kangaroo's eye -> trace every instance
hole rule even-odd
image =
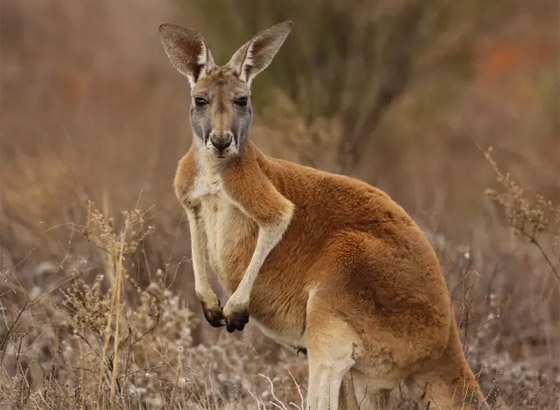
[[[239,97],[234,100],[234,103],[239,106],[246,106],[248,102],[248,98],[246,97]]]
[[[194,100],[196,106],[203,106],[207,104],[208,102],[205,98],[201,97],[195,97]]]

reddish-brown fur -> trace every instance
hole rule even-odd
[[[370,356],[384,355],[394,357],[394,362],[388,372],[393,373],[396,367],[403,380],[411,374],[424,382],[425,374],[435,374],[452,389],[457,388],[457,398],[462,398],[464,387],[479,397],[478,388],[461,350],[444,281],[435,255],[426,238],[405,211],[380,190],[354,179],[321,171],[265,156],[250,142],[242,155],[230,163],[223,172],[224,189],[234,200],[251,210],[253,217],[262,223],[272,223],[283,215],[288,200],[296,206],[289,227],[281,241],[269,255],[260,272],[251,294],[250,313],[260,324],[276,333],[303,336],[307,322],[306,307],[309,289],[318,286],[322,314],[339,316],[353,327],[363,340]],[[252,228],[245,236],[239,236],[223,253],[227,274],[223,284],[230,293],[234,292],[244,273],[255,247],[258,224],[249,222]],[[180,161],[175,184],[178,196],[183,203],[195,177],[194,155],[190,152]]]
[[[226,322],[229,331],[242,330],[247,320],[247,311],[265,333],[282,343],[308,349],[310,368],[308,402],[309,409],[333,409],[337,407],[343,378],[346,408],[385,408],[387,392],[404,381],[415,395],[433,404],[433,408],[475,408],[484,401],[462,351],[449,298],[436,256],[425,236],[404,210],[385,193],[361,181],[266,156],[250,142],[240,142],[226,155],[219,154],[203,134],[196,137],[190,150],[180,162],[175,179],[177,197],[187,211],[193,239],[193,260],[197,290],[207,319],[216,327]],[[234,54],[232,66],[216,67],[206,45],[190,46],[185,50],[203,50],[205,64],[193,72],[183,60],[192,64],[201,61],[197,56],[182,57],[181,44],[203,40],[191,31],[172,26],[162,29],[170,57],[179,70],[185,69],[193,84],[193,95],[201,95],[209,101],[194,111],[193,129],[200,131],[205,124],[210,124],[218,139],[247,119],[248,110],[234,105],[238,94],[248,92],[248,85],[257,71],[244,70],[245,53],[254,67],[266,67],[292,26],[282,23],[258,35]],[[205,278],[207,258],[231,296],[223,311]]]

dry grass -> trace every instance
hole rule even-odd
[[[147,213],[136,210],[125,212],[116,219],[107,217],[90,203],[84,226],[72,224],[67,227],[90,244],[87,256],[73,255],[52,270],[50,278],[42,283],[42,288],[29,288],[19,280],[18,266],[3,269],[0,288],[2,319],[5,331],[1,335],[0,399],[10,408],[120,408],[234,409],[301,408],[306,375],[305,360],[292,352],[281,350],[268,351],[254,347],[249,336],[241,340],[224,332],[209,345],[195,343],[193,332],[199,324],[200,315],[192,313],[170,285],[169,271],[158,269],[145,287],[141,287],[129,273],[135,269],[135,255],[155,228],[147,222]],[[504,344],[512,341],[504,337],[501,311],[508,307],[490,284],[486,292],[481,292],[476,249],[455,246],[436,234],[432,238],[445,270],[455,306],[465,351],[493,408],[553,408],[560,386],[558,367],[551,362],[536,369],[530,362],[513,359]],[[500,197],[517,196],[509,212],[522,213],[528,201],[510,183]],[[415,408],[402,391],[393,397],[395,408]],[[554,304],[550,298],[557,298],[559,288],[552,288],[544,302]],[[552,227],[552,222],[541,219],[542,232]],[[91,262],[93,254],[98,254],[98,266]],[[544,343],[551,346],[558,342],[555,338]]]
[[[169,66],[161,50],[156,29],[163,20],[198,27],[222,63],[237,46],[266,24],[289,18],[295,20],[295,30],[269,71],[255,81],[256,120],[252,137],[266,153],[331,170],[344,170],[384,189],[413,215],[436,248],[455,308],[465,352],[493,409],[556,409],[560,392],[560,307],[558,221],[560,159],[558,7],[548,1],[472,2],[462,5],[442,0],[419,2],[317,0],[310,2],[220,2],[224,14],[216,14],[214,3],[87,0],[72,2],[7,0],[1,3],[0,203],[0,408],[64,408],[291,409],[301,407],[301,395],[305,395],[306,360],[267,341],[252,325],[241,334],[228,335],[205,324],[193,291],[186,222],[170,188],[176,164],[190,142],[186,115],[187,85]],[[393,394],[394,408],[415,408],[404,390]],[[477,146],[495,146],[487,163]],[[102,211],[87,205],[94,200]]]
[[[134,264],[130,258],[151,230],[145,223],[144,214],[137,210],[123,213],[120,225],[90,205],[86,226],[71,226],[91,241],[92,251],[98,252],[103,263],[100,272],[94,275],[94,270],[85,260],[77,261],[69,270],[59,271],[53,275],[53,283],[44,283],[47,290],[26,288],[17,280],[15,270],[2,271],[2,310],[5,329],[0,340],[2,348],[0,396],[7,406],[17,408],[172,408],[189,409],[256,408],[270,402],[279,402],[272,387],[276,384],[276,393],[289,400],[299,400],[298,387],[291,372],[302,379],[303,363],[293,355],[277,354],[277,360],[286,362],[282,365],[266,363],[266,352],[259,356],[251,345],[224,335],[210,345],[195,345],[192,332],[199,322],[184,303],[166,284],[168,273],[158,269],[148,286],[141,289],[129,274]]]

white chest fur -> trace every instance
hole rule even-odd
[[[223,257],[224,250],[229,249],[236,246],[236,242],[243,239],[245,235],[249,230],[250,222],[242,212],[228,196],[224,189],[220,171],[216,168],[207,163],[203,163],[198,170],[194,185],[189,198],[199,205],[199,222],[205,235],[208,261],[213,270],[218,274],[223,285],[227,283],[223,275],[228,274]]]
[[[207,250],[210,264],[214,270],[221,275],[225,268],[222,263],[221,251],[228,245],[225,238],[231,224],[231,215],[233,211],[233,204],[223,195],[211,195],[204,197],[201,201],[200,214],[207,240]]]

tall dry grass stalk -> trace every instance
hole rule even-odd
[[[105,409],[105,395],[103,391],[103,382],[108,363],[107,356],[110,339],[112,336],[113,342],[112,361],[109,366],[110,374],[110,395],[109,399],[110,407],[114,405],[118,381],[120,334],[121,336],[120,322],[122,309],[121,298],[123,291],[123,279],[131,279],[124,264],[126,255],[134,253],[139,245],[154,228],[151,224],[145,228],[144,214],[138,210],[122,212],[122,223],[120,229],[115,228],[115,220],[111,218],[107,219],[102,212],[95,208],[90,201],[88,208],[86,227],[83,233],[96,242],[98,247],[104,252],[107,275],[111,284],[109,309],[107,315],[107,321],[104,332],[103,345],[99,367],[97,390],[97,408]],[[140,291],[135,283],[134,287]]]
[[[489,147],[484,154],[495,173],[497,181],[500,187],[496,189],[490,189],[486,191],[488,197],[502,208],[508,224],[516,235],[528,241],[538,249],[555,278],[560,282],[560,276],[557,265],[560,264],[560,249],[559,245],[560,235],[560,205],[555,205],[543,196],[538,194],[533,198],[529,198],[525,189],[518,184],[509,172],[503,173],[492,156],[493,148]],[[542,242],[549,239],[551,251],[547,251],[546,247]],[[556,265],[553,261],[553,257],[548,252],[555,253]]]

